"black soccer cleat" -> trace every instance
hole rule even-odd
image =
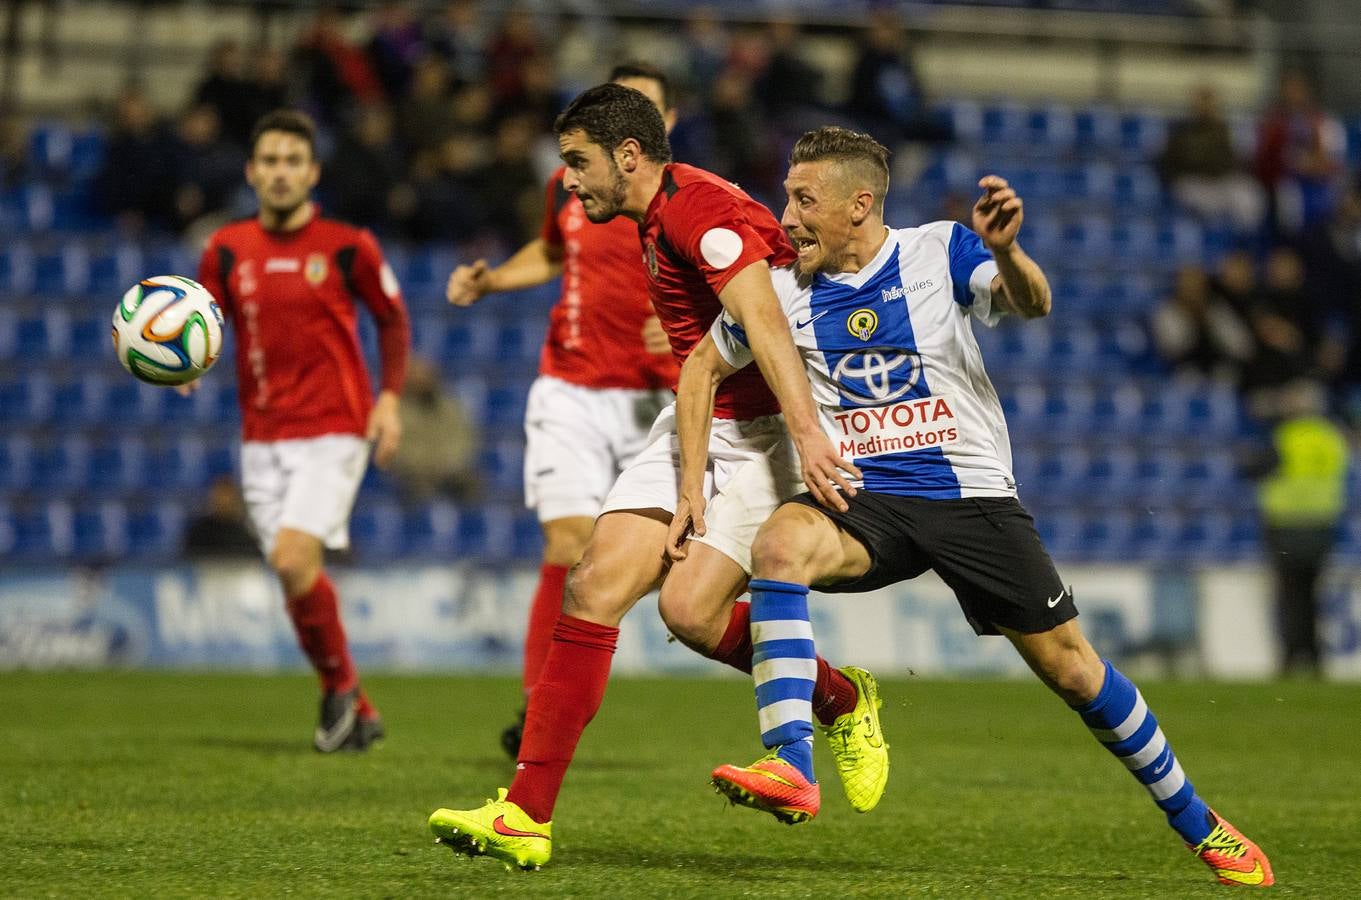
[[[318,752],[327,753],[334,752],[345,746],[355,732],[359,720],[357,709],[359,691],[356,687],[350,691],[342,693],[327,692],[322,698],[319,721],[314,733],[314,747]]]
[[[500,739],[502,748],[512,760],[517,760],[522,740],[525,720],[526,711],[523,707],[518,713],[516,721],[502,731]]]
[[[385,737],[385,729],[381,718],[376,715],[370,718],[359,717],[351,734],[342,749],[357,752],[366,750],[375,743]]]

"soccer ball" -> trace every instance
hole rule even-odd
[[[147,278],[130,288],[123,296],[112,318],[112,335],[115,352],[121,364],[139,380],[158,385],[183,385],[199,377],[211,367],[221,352],[224,321],[219,305],[204,287],[191,279],[171,275]]]

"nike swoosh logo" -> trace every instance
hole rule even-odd
[[[832,310],[825,310],[805,321],[796,321],[796,329],[803,329],[831,311]]]
[[[882,740],[879,736],[875,728],[872,716],[867,714],[864,719],[866,727],[866,741],[873,747],[878,748],[882,746]]]
[[[1152,775],[1160,775],[1167,769],[1171,761],[1170,757],[1164,761],[1161,766],[1155,768]]]
[[[497,817],[493,823],[493,829],[497,834],[510,837],[518,837],[548,839],[547,835],[540,833],[530,832],[518,830],[510,827],[505,824],[503,815]]]
[[[1252,886],[1262,884],[1265,878],[1262,864],[1259,859],[1254,865],[1254,869],[1250,872],[1242,872],[1225,868],[1216,868],[1215,872],[1218,876],[1240,884]]]
[[[1058,605],[1064,597],[1064,593],[1062,591],[1059,595],[1047,600],[1047,606],[1052,609]]]

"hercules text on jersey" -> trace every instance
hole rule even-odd
[[[723,310],[718,296],[734,276],[756,261],[765,260],[773,267],[790,264],[796,256],[783,229],[768,210],[727,181],[696,167],[672,163],[665,166],[661,188],[652,200],[640,229],[653,305],[670,340],[676,359],[682,363]],[[779,412],[778,404],[749,356],[747,366],[721,384],[715,398],[714,417],[726,419],[751,419]]]
[[[646,320],[653,312],[636,226],[623,216],[602,224],[590,223],[579,200],[562,187],[563,169],[556,171],[548,186],[545,218],[540,235],[544,242],[563,251],[561,297],[551,311],[549,328],[540,360],[540,373],[587,388],[674,389],[679,369],[670,355],[649,353],[643,345],[642,332]]]
[[[824,429],[832,438],[839,454],[853,461],[864,475],[857,485],[874,492],[937,499],[1015,495],[1009,441],[1000,403],[986,372],[969,320],[971,316],[993,326],[1003,313],[992,306],[991,281],[999,270],[976,234],[956,223],[939,222],[916,228],[890,230],[876,257],[859,272],[799,279],[791,268],[776,271],[773,281],[808,372]],[[715,322],[711,332],[727,362],[740,367],[752,360],[743,331],[726,314]]]
[[[269,441],[315,437],[326,434],[364,434],[374,393],[364,362],[357,330],[356,297],[367,306],[377,323],[382,368],[381,389],[401,392],[410,340],[408,320],[398,284],[371,232],[316,216],[294,232],[267,232],[255,218],[228,224],[211,235],[200,263],[199,280],[220,302],[233,327],[244,440]]]

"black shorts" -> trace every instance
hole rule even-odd
[[[1035,529],[1033,519],[1015,498],[974,498],[937,500],[864,491],[845,497],[850,509],[843,513],[823,507],[806,492],[787,501],[812,506],[862,543],[870,554],[871,568],[860,578],[814,586],[824,592],[866,592],[916,577],[932,568],[953,591],[967,619],[977,634],[999,634],[998,626],[1025,633],[1044,632],[1078,615],[1070,590],[1065,588]]]

